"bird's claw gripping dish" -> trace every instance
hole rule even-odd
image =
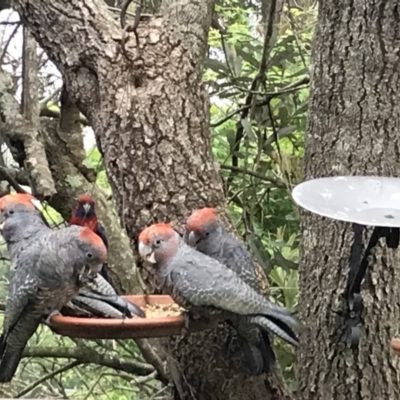
[[[63,315],[57,310],[53,310],[55,311],[50,312],[44,322],[47,325],[51,325],[51,320],[54,316]]]

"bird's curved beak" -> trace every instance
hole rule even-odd
[[[92,276],[96,276],[101,271],[103,267],[103,263],[99,263],[101,264],[96,264],[91,266],[91,274]]]
[[[92,206],[88,203],[84,203],[86,204],[83,204],[83,208],[86,214],[90,211],[91,207]]]
[[[139,242],[139,244],[138,248],[140,256],[145,260],[153,264],[157,263],[156,262],[154,252],[152,248],[152,247],[147,245],[142,242]]]
[[[6,221],[4,217],[3,213],[0,212],[0,231],[2,231],[4,227],[4,225]]]
[[[188,245],[194,248],[197,246],[198,240],[199,239],[195,232],[193,231],[191,231],[187,237],[187,241]]]

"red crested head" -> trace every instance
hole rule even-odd
[[[95,203],[93,199],[87,194],[83,194],[78,197],[78,203],[83,204],[89,204],[94,205]]]
[[[142,258],[153,264],[166,261],[175,255],[178,249],[179,243],[179,234],[174,229],[170,223],[158,223],[144,229],[140,234],[138,239],[139,245],[139,253]]]
[[[33,202],[38,200],[33,196],[27,193],[16,193],[14,194],[9,194],[4,196],[0,198],[0,212],[2,212],[3,211],[5,206],[10,205],[14,205],[21,204],[25,205],[30,209],[35,212],[36,208]]]
[[[190,232],[192,231],[200,235],[205,227],[210,225],[220,220],[219,219],[216,208],[203,208],[194,211],[187,220],[186,225],[186,231]]]
[[[97,228],[98,221],[97,220],[97,216],[95,212],[95,202],[89,195],[85,194],[80,196],[79,196],[77,204],[69,221],[70,225],[86,226],[92,230],[96,232]]]
[[[80,232],[79,235],[79,239],[95,247],[96,249],[100,254],[100,261],[104,263],[107,259],[107,250],[102,240],[98,235],[88,228],[84,227]]]
[[[154,238],[159,236],[167,239],[174,236],[176,232],[170,223],[158,223],[146,228],[141,232],[139,236],[138,241],[143,243],[149,246]]]

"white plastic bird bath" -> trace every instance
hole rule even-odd
[[[361,285],[369,265],[368,258],[371,251],[376,245],[380,238],[385,238],[387,246],[391,248],[398,248],[400,237],[400,178],[368,176],[341,176],[321,178],[307,181],[300,184],[293,189],[292,194],[294,201],[301,207],[316,214],[333,219],[353,223],[354,237],[353,245],[351,247],[349,264],[350,269],[346,289],[344,296],[347,304],[345,309],[346,323],[345,341],[348,347],[353,348],[358,347],[362,322],[363,300],[361,294]],[[362,251],[363,231],[366,226],[373,226],[374,228],[366,248]]]
[[[293,189],[292,194],[294,201],[303,208],[316,214],[333,219],[364,225],[386,227],[400,227],[400,178],[368,176],[341,176],[321,178],[307,181],[298,185]]]

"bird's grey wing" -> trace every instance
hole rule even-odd
[[[223,243],[221,251],[221,257],[218,261],[227,266],[239,275],[241,279],[242,279],[254,289],[258,290],[258,281],[257,276],[255,271],[255,267],[250,253],[246,250],[242,244],[238,242],[234,238],[230,238]]]
[[[293,319],[285,309],[277,305],[271,303],[264,297],[258,293],[246,283],[233,271],[224,265],[214,259],[196,251],[192,250],[190,257],[177,257],[175,261],[175,266],[170,274],[170,279],[175,291],[179,294],[187,301],[196,306],[210,306],[240,315],[267,315],[285,321],[289,323],[293,323]]]
[[[87,297],[83,295],[77,295],[71,302],[74,308],[82,313],[86,313],[91,316],[106,318],[123,318],[127,316],[116,308],[104,301],[95,298]]]
[[[3,326],[4,331],[9,331],[16,324],[23,314],[28,304],[32,301],[37,291],[38,285],[37,278],[20,269],[17,269],[10,284],[8,296],[7,296]]]
[[[104,307],[113,307],[115,310],[113,315],[120,313],[124,316],[131,317],[134,315],[144,318],[145,314],[141,308],[118,295],[108,281],[99,274],[97,274],[94,281],[81,290],[80,291],[81,296],[79,297],[96,300],[97,301],[92,304],[101,305],[108,302],[108,306],[104,305]]]
[[[244,307],[248,302],[248,298],[254,292],[246,283],[241,280],[237,274],[217,261],[196,251],[198,260],[185,260],[181,258],[176,261],[182,265],[173,269],[169,276],[173,287],[185,300],[198,307],[205,306],[213,307],[239,314],[247,314],[248,312]]]
[[[99,274],[97,274],[93,280],[93,281],[88,283],[86,286],[79,291],[83,293],[87,291],[91,291],[105,296],[117,296],[117,294],[114,289],[109,282]]]

